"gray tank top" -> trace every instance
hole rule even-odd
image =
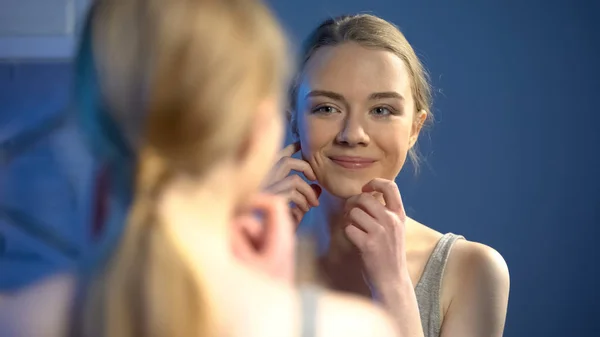
[[[453,244],[459,239],[464,239],[464,237],[451,233],[447,233],[440,239],[427,262],[420,280],[415,288],[416,296],[418,303],[422,325],[425,337],[439,337],[443,318],[441,310],[441,288],[445,267]]]

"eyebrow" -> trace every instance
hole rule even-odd
[[[306,96],[306,98],[313,97],[317,97],[321,96],[333,99],[339,101],[345,101],[345,98],[340,94],[331,91],[319,90],[314,90],[309,92]]]
[[[396,92],[392,91],[388,92],[379,92],[371,94],[369,97],[370,100],[385,99],[393,98],[394,99],[404,100],[404,97],[400,94]]]
[[[323,90],[314,90],[309,92],[306,96],[306,98],[313,97],[318,97],[320,96],[330,98],[339,101],[345,102],[346,100],[343,95],[335,92]],[[404,100],[404,97],[399,93],[392,91],[387,92],[379,92],[373,93],[369,96],[369,100],[387,99],[391,98],[395,99]]]

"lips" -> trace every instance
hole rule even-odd
[[[373,165],[377,161],[369,158],[362,157],[350,156],[332,156],[328,157],[333,161],[332,162],[342,167],[349,169],[360,169],[367,168]]]

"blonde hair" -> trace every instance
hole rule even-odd
[[[265,6],[259,0],[97,0],[93,6],[88,17],[101,97],[106,110],[137,155],[137,173],[131,209],[120,243],[105,265],[97,272],[84,290],[80,333],[87,336],[133,337],[144,336],[215,336],[216,332],[210,317],[210,306],[200,280],[196,279],[166,232],[155,213],[157,197],[176,175],[201,176],[216,162],[234,153],[240,147],[258,104],[269,96],[281,97],[286,84],[288,55],[286,41],[279,25]]]
[[[300,70],[296,80],[291,86],[290,95],[291,129],[294,134],[298,135],[297,122],[297,102],[298,88],[302,79],[304,68],[312,56],[322,47],[333,46],[348,42],[354,42],[368,48],[377,48],[392,52],[405,63],[411,79],[411,88],[415,103],[415,112],[422,110],[428,111],[428,120],[432,120],[431,108],[432,94],[428,74],[410,44],[400,30],[392,23],[370,14],[360,14],[349,16],[343,16],[326,20],[313,31],[305,41],[302,50]],[[420,162],[417,149],[414,147],[409,150],[409,156],[414,166],[417,170]]]

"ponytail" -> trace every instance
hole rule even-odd
[[[156,198],[169,183],[170,174],[164,167],[159,159],[149,151],[142,151],[136,195],[121,242],[106,266],[89,285],[84,311],[83,332],[85,336],[136,337],[146,337],[211,336],[213,331],[209,315],[207,294],[202,292],[201,284],[166,231],[165,226],[157,214],[157,206]]]
[[[111,180],[108,220],[100,251],[88,265],[94,268],[82,271],[80,307],[75,313],[84,317],[73,320],[75,335],[121,337],[214,336],[216,331],[209,313],[209,296],[197,273],[182,255],[158,213],[157,196],[163,195],[173,176],[172,167],[186,168],[188,175],[199,177],[212,163],[234,152],[261,99],[279,93],[287,66],[284,34],[265,6],[256,1],[175,1],[166,3],[156,0],[103,0],[94,2],[87,18],[77,59],[75,87],[78,111],[84,134],[88,136],[94,153],[101,163],[110,165]],[[172,158],[166,159],[142,144],[149,144]],[[134,162],[138,165],[136,185],[132,185]],[[173,77],[176,81],[163,80],[162,75]]]
[[[180,254],[175,243],[171,240],[156,213],[156,196],[163,191],[169,180],[169,174],[159,158],[149,151],[142,151],[138,159],[139,167],[137,186],[132,204],[133,163],[137,160],[117,126],[105,109],[98,79],[92,44],[92,19],[97,9],[95,3],[88,13],[75,66],[75,102],[78,120],[96,158],[109,166],[111,175],[110,207],[107,222],[107,232],[103,234],[102,242],[83,258],[80,271],[81,287],[71,326],[71,334],[75,336],[104,337],[144,337],[213,336],[206,296],[190,267]]]

